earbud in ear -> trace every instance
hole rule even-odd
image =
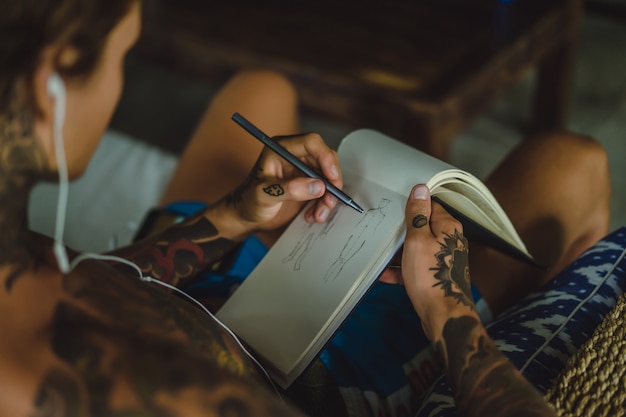
[[[48,79],[47,86],[47,90],[50,96],[56,99],[61,96],[65,94],[65,86],[63,81],[60,76],[56,73],[52,73]]]
[[[63,273],[67,273],[72,269],[68,257],[67,252],[63,243],[63,235],[67,201],[68,187],[68,177],[63,140],[63,127],[65,120],[66,92],[64,82],[58,74],[52,73],[49,77],[47,83],[47,89],[48,93],[54,100],[53,137],[58,166],[59,178],[59,195],[57,205],[57,209],[55,229],[55,241],[53,245],[53,251],[58,263],[59,268]]]
[[[54,117],[54,124],[55,142],[62,142],[62,130],[65,119],[66,93],[65,85],[62,79],[58,74],[53,72],[49,77],[47,83],[47,88],[48,94],[55,100]]]

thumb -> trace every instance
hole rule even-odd
[[[407,233],[422,232],[430,231],[429,225],[431,213],[431,202],[430,193],[428,187],[422,183],[413,187],[410,194],[406,205],[405,214],[407,230]]]
[[[287,185],[290,198],[295,201],[306,201],[322,197],[325,192],[325,186],[323,182],[319,180],[302,177],[297,177],[290,180]]]

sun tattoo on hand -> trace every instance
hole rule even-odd
[[[444,233],[445,235],[443,242],[439,242],[442,249],[435,256],[437,260],[437,266],[430,269],[435,271],[435,278],[439,281],[432,286],[434,287],[439,286],[444,290],[445,297],[453,297],[457,302],[457,304],[463,304],[475,311],[475,306],[471,292],[471,285],[468,261],[468,241],[462,234],[455,230],[453,234]]]

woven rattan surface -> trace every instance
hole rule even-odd
[[[609,312],[588,341],[584,343],[576,354],[572,356],[545,396],[561,416],[626,416],[626,294],[620,297],[615,307]]]

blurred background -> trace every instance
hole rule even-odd
[[[121,103],[108,132],[84,178],[72,186],[65,239],[69,245],[81,250],[102,251],[127,242],[145,213],[156,201],[154,195],[158,195],[176,163],[176,158],[218,85],[214,80],[179,70],[175,65],[165,65],[139,49],[130,53],[126,67],[126,84]],[[573,65],[571,91],[565,127],[573,131],[593,136],[605,146],[609,154],[613,192],[611,230],[626,224],[626,0],[585,1],[578,37],[578,45]],[[532,117],[530,105],[537,80],[537,71],[531,70],[525,73],[476,115],[450,139],[448,159],[453,164],[483,178],[509,150],[528,133]],[[348,132],[358,127],[366,127],[302,109],[302,130],[319,132],[333,147]],[[35,190],[31,212],[31,226],[50,235],[54,231],[50,220],[56,204],[56,186],[44,185]],[[463,39],[462,32],[456,36]]]

